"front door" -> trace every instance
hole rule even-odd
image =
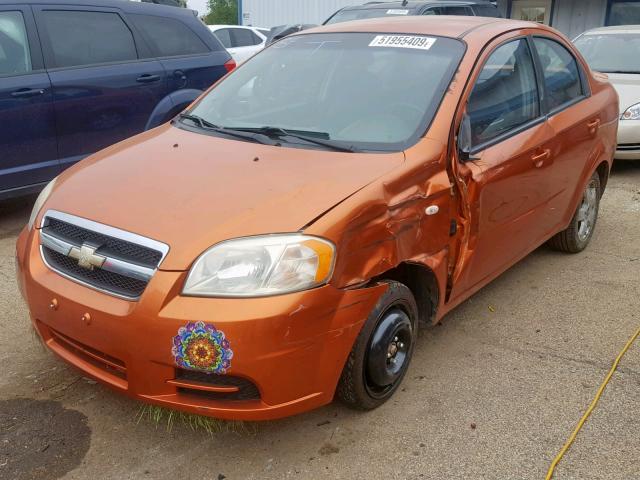
[[[549,199],[548,176],[553,162],[551,146],[553,132],[542,112],[531,47],[528,38],[516,38],[500,44],[490,53],[477,77],[466,104],[466,120],[469,149],[468,158],[458,166],[459,175],[464,185],[463,204],[468,205],[469,223],[462,228],[465,235],[454,276],[451,299],[475,290],[496,276],[541,243],[550,220],[547,205]]]
[[[8,195],[13,190],[41,184],[50,180],[59,173],[54,115],[53,111],[51,85],[44,68],[35,27],[30,8],[23,6],[0,5],[0,197]]]
[[[143,131],[153,110],[167,92],[167,81],[165,72],[159,61],[149,57],[145,44],[133,34],[133,30],[118,10],[105,8],[58,6],[49,5],[34,7],[38,28],[42,41],[47,66],[53,89],[59,152],[63,167],[88,155]]]

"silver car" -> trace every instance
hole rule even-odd
[[[603,27],[590,30],[577,37],[574,42],[593,70],[606,73],[619,94],[621,115],[619,124],[618,139],[618,145],[615,156],[616,159],[640,159],[640,25],[624,25],[626,26]]]

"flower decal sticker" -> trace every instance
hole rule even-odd
[[[173,338],[172,353],[178,366],[182,368],[218,374],[225,374],[230,367],[233,354],[230,345],[223,332],[218,330],[214,326],[201,322],[190,322],[185,326],[180,328],[177,335]]]

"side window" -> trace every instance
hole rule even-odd
[[[530,121],[539,116],[538,94],[534,66],[529,46],[525,39],[512,41],[497,48],[491,55],[483,67],[468,101],[467,112],[470,122],[472,142],[473,146],[477,146]]]
[[[209,52],[209,48],[205,44],[187,25],[178,20],[171,18],[148,15],[143,15],[135,14],[130,16],[135,25],[140,29],[150,43],[153,50],[157,56],[164,57],[201,54]]]
[[[235,47],[239,47],[252,46],[261,43],[260,39],[255,33],[248,29],[235,28],[230,31],[232,32],[233,44]]]
[[[495,7],[491,5],[473,5],[473,10],[477,16],[489,17],[500,18],[501,16],[499,10]]]
[[[64,10],[66,11],[44,10],[42,14],[43,21],[49,40],[55,67],[67,67],[134,60],[138,58],[133,36],[131,32],[120,16],[116,13]]]
[[[583,91],[577,63],[574,57],[565,47],[554,41],[549,39],[538,37],[534,37],[534,42],[540,61],[543,71],[546,90],[547,104],[550,110],[557,108],[582,96],[584,92]]]
[[[230,33],[230,29],[220,29],[215,32],[216,37],[217,37],[225,48],[233,48],[232,46],[232,42]]]
[[[472,16],[474,15],[472,11],[469,7],[463,6],[444,6],[440,7],[433,7],[429,9],[424,12],[425,15],[449,15],[468,16]]]
[[[15,11],[8,11],[6,12],[0,12],[0,76],[17,75],[27,73],[32,70],[31,59],[27,36],[24,19],[21,12]]]

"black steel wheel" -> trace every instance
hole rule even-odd
[[[361,332],[354,345],[342,373],[337,390],[337,395],[347,406],[362,410],[368,410],[378,407],[391,397],[402,381],[409,365],[417,336],[418,314],[415,300],[410,290],[404,285],[395,281],[388,281],[388,289],[375,306],[364,325]]]

